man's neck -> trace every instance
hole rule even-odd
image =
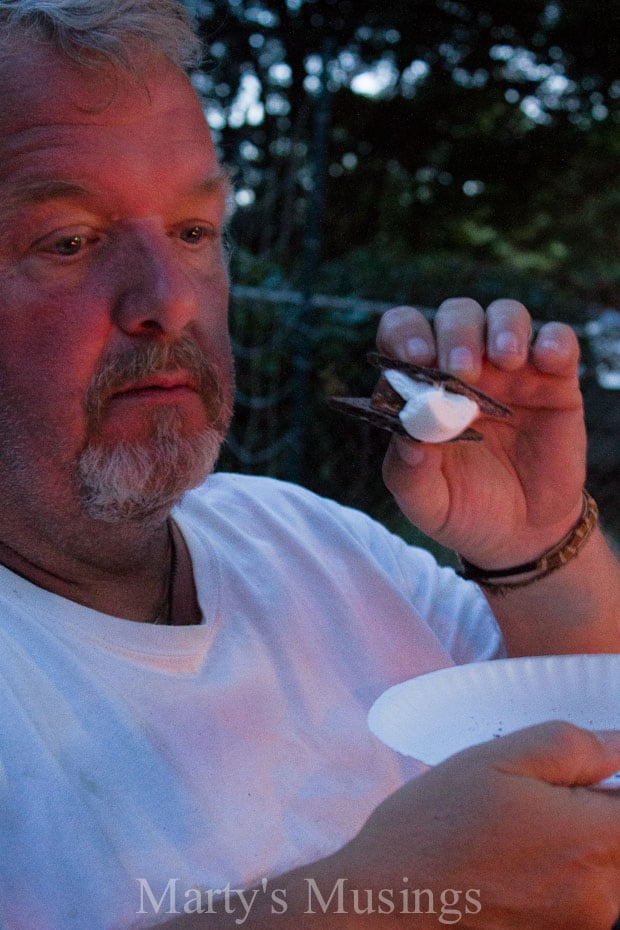
[[[75,527],[63,537],[59,532],[54,545],[47,535],[41,534],[35,545],[26,533],[15,535],[4,532],[0,547],[0,563],[39,587],[98,611],[135,621],[153,622],[169,593],[171,566],[171,539],[165,513],[160,519],[147,525],[125,524],[107,524],[89,520],[76,532]]]

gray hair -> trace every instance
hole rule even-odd
[[[25,36],[50,43],[69,59],[88,65],[101,56],[131,69],[132,47],[137,42],[150,45],[165,55],[182,69],[197,67],[202,59],[201,43],[193,30],[187,10],[179,0],[0,0],[0,61],[10,49],[16,36]]]

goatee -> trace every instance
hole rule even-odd
[[[76,461],[75,473],[83,512],[91,518],[107,522],[141,520],[170,509],[187,490],[198,485],[213,471],[232,416],[232,363],[227,364],[226,371],[217,371],[192,340],[185,337],[174,343],[153,342],[103,361],[91,382],[86,397],[87,439]],[[194,383],[205,408],[208,425],[203,431],[186,432],[181,411],[173,406],[162,406],[148,412],[150,431],[148,439],[113,443],[98,441],[98,428],[105,414],[107,400],[123,386],[157,374],[178,370],[186,371]]]

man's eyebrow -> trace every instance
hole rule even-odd
[[[23,209],[55,200],[85,199],[92,194],[83,185],[71,180],[55,179],[37,180],[33,179],[14,183],[8,190],[2,191],[0,203],[0,235],[5,235],[9,227]]]
[[[224,192],[222,193],[229,195],[232,189],[232,185],[229,171],[223,168],[216,173],[199,180],[192,188],[198,192],[207,194]]]
[[[2,210],[12,210],[35,203],[61,199],[82,199],[89,196],[91,192],[78,182],[59,179],[49,179],[45,180],[35,180],[19,182],[11,187],[2,195]]]
[[[222,167],[217,173],[200,180],[192,188],[192,193],[199,195],[219,195],[223,196],[226,205],[225,214],[225,220],[229,220],[234,208],[234,188],[231,176],[231,172],[226,168]]]
[[[82,199],[96,195],[97,191],[92,191],[76,181],[64,179],[48,179],[18,182],[2,195],[2,211],[12,210],[35,203],[51,200],[70,199]],[[229,170],[222,169],[216,173],[201,179],[190,187],[190,194],[206,195],[222,193],[227,199],[232,193],[232,184]]]
[[[192,193],[202,196],[218,195],[222,197],[225,203],[224,216],[224,223],[227,224],[234,211],[234,187],[230,170],[226,168],[221,168],[217,173],[201,179],[198,183],[193,186]]]
[[[10,189],[3,192],[0,204],[0,235],[6,231],[8,225],[24,208],[57,200],[84,200],[96,196],[97,192],[89,189],[79,182],[68,179],[33,179],[15,183]],[[226,203],[225,220],[229,218],[233,211],[233,187],[230,171],[223,167],[215,173],[204,177],[190,187],[189,194],[195,196],[203,196],[222,195]]]

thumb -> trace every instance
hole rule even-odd
[[[399,507],[412,523],[430,535],[445,522],[450,504],[450,493],[444,478],[441,464],[444,450],[436,445],[417,443],[402,436],[394,435],[386,453],[383,465],[383,479],[386,486],[395,499]]]
[[[484,745],[485,759],[498,771],[514,775],[533,778],[555,785],[570,786],[584,786],[593,785],[612,775],[620,769],[620,731],[614,730],[594,733],[564,722],[554,721],[523,729]]]

